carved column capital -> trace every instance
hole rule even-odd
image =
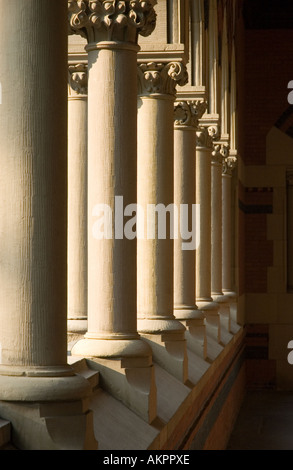
[[[236,168],[237,164],[237,157],[233,155],[229,155],[228,157],[223,159],[223,163],[222,172],[223,175],[227,175],[231,176],[234,169]]]
[[[213,143],[212,138],[209,133],[207,128],[202,126],[200,126],[197,131],[196,134],[197,135],[196,144],[197,148],[207,148],[211,150],[213,147]]]
[[[188,126],[198,128],[198,123],[201,118],[206,110],[207,106],[206,101],[200,100],[180,100],[175,103],[174,108],[174,121],[176,126]]]
[[[220,133],[219,124],[215,123],[212,124],[207,126],[208,132],[214,142],[215,141],[219,138]]]
[[[228,160],[229,156],[229,146],[227,143],[215,142],[213,144],[212,158],[212,162],[214,163],[223,164],[224,161]]]
[[[157,0],[110,0],[106,1],[100,0],[68,0],[68,22],[69,34],[79,34],[87,39],[88,43],[97,43],[101,41],[119,41],[136,43],[138,34],[143,36],[147,36],[151,34],[155,27],[156,21],[156,14],[153,7],[157,2]]]
[[[70,64],[68,67],[68,96],[83,96],[87,95],[88,75],[88,69],[87,65],[82,63],[76,64]]]
[[[176,92],[176,85],[184,86],[187,82],[188,78],[187,69],[185,65],[181,62],[172,61],[168,63],[152,62],[139,64],[138,69],[138,95],[148,94],[146,95],[155,94],[167,94],[175,96]]]

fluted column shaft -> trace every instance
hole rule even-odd
[[[173,283],[174,237],[171,232],[174,227],[172,219],[172,204],[174,207],[174,189],[173,185],[174,173],[174,106],[176,81],[185,80],[185,68],[179,63],[141,63],[138,69],[139,79],[138,117],[138,206],[142,208],[144,216],[144,235],[138,239],[138,329],[145,339],[149,339],[156,361],[184,382],[187,378],[187,371],[186,348],[184,335],[185,327],[175,319],[173,312]],[[158,212],[156,221],[151,222],[148,216],[150,208],[161,208],[162,212]],[[170,218],[166,217],[167,211],[171,211]],[[161,347],[156,347],[159,341]],[[163,227],[163,234],[160,227]]]
[[[174,204],[178,210],[180,226],[174,244],[174,315],[187,328],[186,335],[187,343],[190,349],[206,358],[206,344],[205,321],[203,312],[199,310],[196,304],[196,267],[197,233],[199,229],[200,220],[196,197],[195,183],[196,177],[196,131],[199,119],[206,109],[206,103],[202,101],[183,101],[179,100],[175,103],[174,118]]]
[[[234,292],[232,284],[232,173],[236,165],[237,160],[236,156],[231,153],[229,157],[224,162],[222,176],[222,286],[223,294],[229,298],[231,319],[237,324],[237,294]]]
[[[193,227],[192,224],[196,224],[195,187],[195,162],[196,132],[195,128],[191,127],[175,125],[174,134],[174,203],[179,210],[180,216],[186,216],[185,223],[189,222],[188,228]],[[186,314],[196,309],[195,300],[195,266],[196,240],[191,232],[190,240],[184,239],[179,231],[178,237],[174,241],[174,312],[175,316],[180,315],[179,311],[184,310]],[[181,205],[186,207],[187,213],[183,214]],[[183,247],[186,243],[186,249]],[[194,243],[194,247],[190,246]]]
[[[231,185],[232,175],[230,171],[225,171],[222,175],[222,255],[222,281],[223,293],[227,293],[232,292],[231,277],[231,248],[231,231],[232,227],[231,220]]]
[[[139,48],[137,41],[138,34],[148,35],[153,31],[155,24],[154,0],[131,2],[76,1],[68,1],[70,30],[87,38],[88,68],[88,330],[84,337],[73,346],[72,355],[90,357],[101,374],[105,388],[147,421],[152,421],[156,414],[156,394],[151,349],[140,337],[137,331],[137,294],[136,267],[137,241],[135,236],[127,231],[125,215],[133,215],[127,211],[137,203],[137,55]]]
[[[154,98],[148,96],[139,98],[141,103],[138,110],[138,127],[139,131],[138,150],[138,204],[143,208],[146,215],[148,204],[162,204],[166,207],[173,202],[173,166],[172,162],[173,148],[173,111],[174,101],[171,97]],[[173,240],[168,236],[164,239],[152,239],[138,240],[138,282],[139,286],[138,299],[138,309],[139,319],[145,318],[158,319],[173,319]],[[144,139],[142,135],[147,135],[149,139]],[[161,124],[158,130],[158,123]]]
[[[1,56],[0,79],[4,95],[0,109],[0,134],[2,144],[0,182],[1,189],[0,204],[0,303],[0,416],[12,422],[12,442],[18,449],[33,450],[97,449],[97,445],[93,433],[91,416],[87,404],[92,389],[84,377],[75,374],[73,369],[67,363],[67,114],[67,4],[58,0],[12,0],[7,10],[7,2],[0,0],[0,13],[5,20],[1,26],[0,37]]]
[[[211,167],[211,263],[212,267],[211,272],[211,291],[212,297],[222,295],[222,160],[221,155],[216,153],[212,158]]]
[[[137,46],[119,45],[115,43],[99,43],[98,47],[94,46],[93,50],[89,50],[89,100],[89,194],[88,198],[89,210],[89,235],[88,246],[89,254],[88,301],[88,337],[104,339],[130,339],[137,338],[136,317],[136,241],[117,237],[114,230],[110,239],[98,239],[94,231],[98,213],[95,208],[99,204],[107,204],[111,209],[115,221],[119,209],[115,203],[115,196],[122,196],[125,206],[136,201],[136,96],[133,92],[136,88],[136,64]]]
[[[67,95],[67,37],[66,8],[61,6],[56,16],[50,1],[39,2],[35,1],[13,0],[9,5],[9,13],[5,1],[0,1],[0,8],[5,19],[1,28],[0,38],[1,50],[1,64],[0,79],[3,91],[3,97],[0,109],[0,132],[2,145],[0,178],[1,184],[0,209],[1,213],[0,284],[1,312],[0,316],[1,372],[8,368],[12,374],[15,367],[23,371],[38,367],[38,374],[42,375],[42,369],[56,367],[66,372],[67,366],[66,315],[67,307],[66,293],[67,193],[67,121],[66,117]]]
[[[83,63],[74,63],[69,65],[68,82],[68,331],[74,333],[79,333],[87,331],[87,65]]]
[[[197,249],[196,264],[196,296],[198,308],[204,312],[207,322],[207,333],[218,341],[220,341],[219,313],[218,315],[219,306],[213,300],[211,294],[211,251],[212,247],[211,242],[211,169],[212,147],[212,140],[206,128],[200,127],[197,133],[196,162],[196,202],[199,206],[200,210],[200,218],[199,245]]]
[[[222,325],[228,332],[230,329],[230,307],[228,297],[223,294],[222,287],[222,175],[223,159],[225,154],[226,148],[223,144],[221,145],[215,144],[212,154],[211,173],[211,257],[211,293],[213,300],[219,304],[219,311]]]
[[[73,353],[80,353],[103,357],[119,355],[129,346],[128,341],[139,339],[136,320],[136,239],[127,237],[124,232],[124,207],[136,203],[137,195],[136,179],[137,133],[137,53],[139,49],[137,42],[138,31],[144,31],[149,34],[154,27],[151,0],[142,6],[126,2],[122,9],[119,5],[107,5],[100,1],[95,3],[87,1],[81,5],[75,1],[70,1],[69,6],[71,32],[86,36],[88,43],[86,49],[88,53],[88,330],[84,339],[75,345]],[[115,346],[107,340],[123,341]]]
[[[196,260],[196,292],[197,302],[212,302],[211,293],[211,174],[210,167],[212,149],[208,142],[203,141],[197,140],[196,157],[196,202],[200,208],[200,237]],[[207,134],[204,130],[203,134]]]

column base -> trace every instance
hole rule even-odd
[[[228,299],[230,306],[230,312],[231,318],[234,322],[238,324],[237,313],[237,301],[238,297],[236,293],[232,291],[224,290],[223,289],[223,294],[228,297]]]
[[[82,339],[85,335],[87,331],[88,327],[88,322],[86,317],[82,317],[84,318],[76,319],[68,319],[67,324],[67,340],[68,352],[70,352],[74,344],[78,341]]]
[[[69,402],[33,403],[10,402],[0,401],[0,416],[12,422],[12,441],[14,446],[20,450],[98,450],[98,444],[94,436],[93,421],[93,413],[87,407],[87,400],[81,400]]]
[[[70,366],[50,367],[23,367],[17,366],[13,367],[1,365],[0,370],[0,416],[11,421],[13,430],[13,443],[18,449],[37,450],[86,450],[96,449],[97,445],[94,435],[91,411],[88,408],[88,400],[92,393],[92,388],[87,380],[83,377],[75,374]]]
[[[73,347],[71,353],[74,356],[81,356],[87,358],[87,362],[90,368],[100,372],[100,383],[102,388],[106,390],[114,397],[122,402],[130,409],[150,424],[157,417],[156,389],[154,371],[151,348],[138,336],[137,339],[121,340],[123,339],[98,339],[87,334],[85,338],[77,342]]]
[[[211,299],[197,299],[197,305],[199,309],[203,312],[206,322],[206,332],[207,336],[211,337],[219,343],[221,342],[221,327],[219,311],[219,305]]]
[[[213,301],[219,304],[219,311],[221,326],[229,332],[231,331],[230,310],[230,304],[229,297],[221,293],[222,294],[214,293],[216,294],[212,294]]]
[[[178,321],[171,317],[169,318],[159,317],[138,319],[138,330],[143,340],[151,346],[154,361],[184,384],[188,381],[188,362],[185,335],[186,328]]]
[[[70,366],[59,367],[29,367],[25,368],[17,367],[13,367],[0,365],[0,401],[40,402],[63,401],[75,400],[87,398],[91,395],[92,391],[90,385],[85,378],[75,374],[73,370]]]
[[[86,332],[88,328],[88,322],[87,317],[80,317],[78,318],[68,318],[67,323],[67,331],[71,333],[82,334],[84,335]]]
[[[206,326],[206,322],[204,314],[201,310],[198,309],[196,305],[194,306],[179,306],[174,308],[174,315],[177,320],[179,320],[186,329],[185,337],[187,342],[187,348],[204,359],[208,358],[207,357],[207,349]]]

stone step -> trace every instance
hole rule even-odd
[[[7,446],[9,446],[11,438],[11,423],[8,421],[0,418],[0,449],[4,448]]]
[[[80,359],[75,357],[69,356],[68,358],[68,362],[74,370],[76,374],[82,375],[82,376],[88,380],[93,390],[97,389],[99,386],[99,372],[95,370],[90,369],[87,364],[87,362],[85,358],[80,358]]]

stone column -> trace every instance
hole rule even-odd
[[[87,332],[87,63],[70,63],[68,70],[68,327],[69,339],[75,340],[76,335]]]
[[[232,208],[232,184],[233,172],[236,168],[238,157],[237,145],[238,139],[237,98],[236,100],[237,90],[236,61],[235,52],[235,43],[232,39],[231,56],[230,101],[230,111],[229,115],[230,127],[230,146],[229,157],[224,161],[223,168],[222,184],[223,198],[223,271],[223,290],[224,294],[229,296],[230,300],[230,307],[231,319],[236,323],[238,322],[237,317],[237,309],[238,297],[233,288],[232,263],[232,254],[234,250],[234,244],[232,240],[233,213]]]
[[[196,202],[199,206],[200,216],[199,245],[197,249],[196,260],[196,296],[198,308],[203,311],[206,318],[207,328],[207,334],[218,342],[220,342],[221,336],[219,310],[219,305],[213,301],[211,294],[211,162],[213,146],[212,145],[212,139],[206,127],[200,127],[197,133],[196,162]]]
[[[211,293],[213,300],[219,304],[219,311],[221,323],[225,330],[230,331],[230,313],[229,298],[223,294],[222,289],[222,172],[223,158],[225,158],[228,153],[227,147],[222,144],[215,144],[212,154],[211,175],[211,267]],[[229,339],[226,333],[225,340]],[[222,339],[224,342],[224,338],[222,334]]]
[[[82,377],[74,374],[73,370],[67,363],[67,338],[66,334],[67,310],[67,80],[67,14],[66,5],[58,0],[12,0],[8,5],[0,0],[0,11],[3,19],[0,34],[1,58],[0,77],[3,93],[2,103],[0,107],[0,135],[2,144],[0,182],[1,189],[0,204],[0,303],[0,416],[11,421],[13,430],[13,443],[20,449],[49,450],[66,449],[95,449],[96,445],[91,424],[91,414],[87,409],[87,399],[91,391],[87,381]]]
[[[104,387],[147,421],[152,421],[156,414],[156,399],[151,349],[140,337],[137,332],[136,251],[136,238],[124,231],[124,215],[131,215],[128,211],[137,200],[137,53],[139,49],[137,42],[137,34],[149,35],[155,26],[154,0],[142,1],[108,2],[87,0],[82,2],[68,1],[70,30],[87,38],[88,66],[89,73],[88,80],[88,330],[84,338],[76,343],[72,349],[72,354],[92,358],[92,367],[101,371]]]
[[[222,175],[223,161],[228,158],[229,152],[230,130],[229,113],[230,115],[229,96],[229,89],[230,85],[229,80],[229,57],[227,27],[227,12],[224,6],[221,47],[221,74],[219,82],[220,94],[220,107],[221,111],[219,121],[220,137],[219,141],[214,144],[214,148],[212,166],[212,260],[212,297],[220,304],[220,316],[223,329],[222,341],[227,342],[232,337],[226,333],[231,331],[230,310],[230,298],[223,293],[222,286],[222,268],[223,264],[222,239],[222,214],[223,210],[222,189]]]
[[[196,132],[198,121],[206,110],[206,103],[202,101],[181,101],[179,97],[175,105],[174,118],[175,122],[174,135],[174,203],[178,210],[180,225],[177,236],[174,241],[174,315],[186,328],[187,347],[205,359],[207,352],[207,348],[205,318],[203,312],[199,310],[196,304],[196,264],[197,232],[199,228],[199,216],[195,200],[196,156]]]
[[[179,62],[161,63],[152,62],[140,64],[138,70],[139,76],[138,123],[138,205],[144,216],[141,217],[140,234],[138,241],[138,330],[145,340],[151,345],[154,357],[157,363],[174,375],[182,382],[186,382],[188,374],[185,334],[185,327],[175,319],[173,311],[173,252],[172,215],[177,216],[174,210],[174,190],[173,186],[174,170],[173,156],[174,152],[174,107],[176,82],[185,83],[186,77],[186,68]],[[157,222],[152,222],[152,216],[154,216],[157,208]],[[170,220],[165,214],[170,211]]]
[[[236,164],[237,158],[230,153],[229,157],[223,161],[222,182],[222,288],[224,295],[228,297],[230,302],[230,311],[231,319],[237,324],[237,294],[233,291],[232,284],[232,202],[231,198],[232,194],[232,174]]]

